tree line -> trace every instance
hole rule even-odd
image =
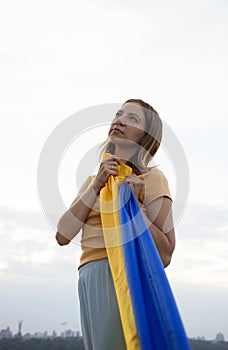
[[[72,338],[65,338],[43,339],[18,339],[14,338],[10,339],[0,339],[0,350],[64,350],[84,350],[82,339],[81,337],[76,337]],[[194,340],[190,340],[190,343],[192,350],[228,350],[228,342],[214,344],[209,341]]]
[[[34,339],[36,338],[28,339],[18,339],[14,338],[8,339],[1,339],[0,342],[0,350],[64,350],[62,349],[71,350],[84,350],[83,342],[81,337],[76,337],[72,338],[68,338],[40,339]]]

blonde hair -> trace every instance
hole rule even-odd
[[[162,136],[162,121],[155,109],[152,106],[140,99],[130,99],[126,101],[125,100],[124,104],[129,103],[138,103],[143,109],[145,117],[146,123],[145,130],[145,134],[141,141],[139,151],[133,156],[129,162],[127,162],[133,169],[133,171],[137,174],[144,172],[148,170],[148,164],[153,158],[159,148],[161,142]],[[101,158],[104,152],[114,153],[115,147],[108,138],[101,146],[100,157]]]

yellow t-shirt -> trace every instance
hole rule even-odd
[[[82,237],[81,239],[82,255],[81,255],[79,267],[91,261],[107,258],[107,255],[103,235],[101,219],[100,212],[100,198],[99,194],[96,200],[88,215],[87,219],[82,228]],[[140,206],[142,211],[146,214],[148,204],[154,200],[162,196],[167,196],[172,200],[167,180],[165,176],[162,171],[155,167],[151,169],[147,172],[141,175],[137,175],[144,180],[145,187],[144,191],[140,194],[138,202]],[[82,190],[86,189],[95,177],[95,175],[89,176],[82,186]]]

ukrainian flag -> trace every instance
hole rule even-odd
[[[110,176],[106,184],[102,189],[100,193],[100,202],[101,216],[105,243],[109,262],[115,287],[127,350],[190,350],[190,348],[178,310],[161,260],[155,245],[150,231],[147,226],[142,213],[129,185],[123,181],[125,176],[132,173],[132,169],[122,162],[118,167],[118,172],[117,176]],[[111,155],[106,153],[103,158],[107,158]]]

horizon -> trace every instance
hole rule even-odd
[[[1,337],[1,331],[6,331],[9,327],[9,331],[12,332],[12,338],[14,338],[20,335],[22,338],[29,335],[30,336],[35,336],[41,338],[50,337],[54,336],[55,337],[69,337],[65,335],[70,331],[74,333],[75,334],[71,336],[74,337],[82,337],[82,333],[78,330],[74,330],[66,327],[66,329],[59,333],[57,332],[53,329],[52,331],[44,330],[35,331],[32,333],[28,332],[24,333],[22,331],[20,332],[13,333],[9,326],[4,328],[5,329],[0,329],[0,340],[8,338],[9,337]],[[218,331],[213,339],[208,339],[202,335],[195,336],[190,338],[188,337],[189,340],[210,341],[213,342],[220,335],[224,337],[224,342],[228,342],[228,341],[224,336],[224,334]]]

